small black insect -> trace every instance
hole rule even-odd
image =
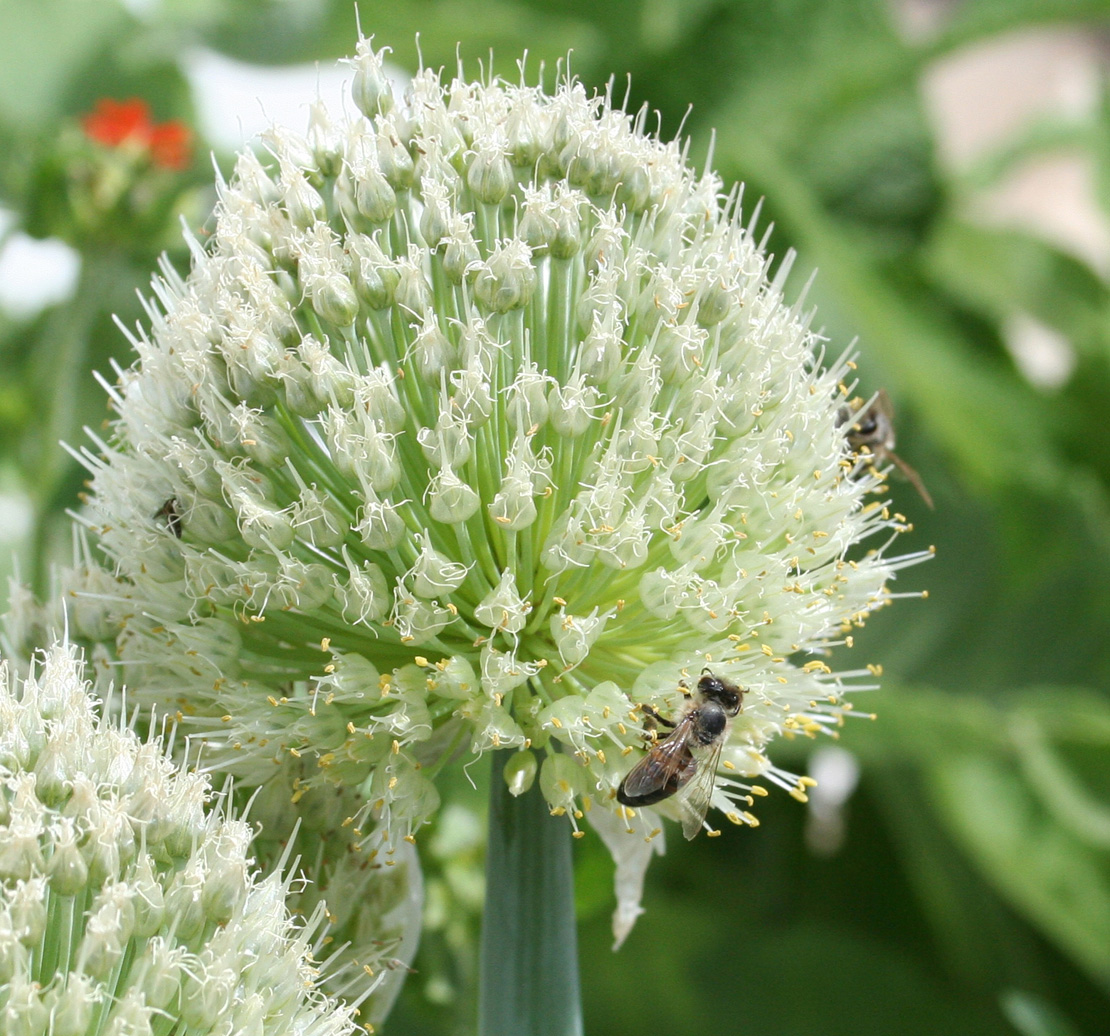
[[[175,498],[169,498],[152,517],[166,519],[167,526],[176,538],[180,539],[183,533],[182,526],[182,518],[178,508],[178,504]]]

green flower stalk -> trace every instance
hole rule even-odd
[[[773,766],[764,749],[778,736],[834,734],[850,710],[844,693],[874,684],[866,665],[833,672],[828,654],[891,595],[887,581],[919,556],[889,557],[889,545],[906,521],[883,504],[881,474],[857,464],[840,423],[855,367],[847,354],[828,365],[808,314],[782,297],[789,260],[777,270],[715,173],[694,174],[683,146],[645,133],[648,111],[630,115],[566,79],[551,96],[523,81],[443,82],[435,70],[419,70],[403,100],[395,97],[378,53],[364,40],[352,62],[355,114],[335,123],[317,103],[306,136],[272,129],[263,156],[241,155],[186,280],[165,267],[148,309],[151,327],[131,336],[139,359],[109,390],[117,416],[110,435],[84,456],[93,476],[86,521],[109,570],[87,560],[74,580],[78,626],[92,638],[114,638],[123,675],[140,703],[171,706],[212,765],[257,785],[292,757],[305,763],[300,787],[343,785],[362,796],[351,822],[378,861],[390,859],[438,807],[434,776],[454,754],[513,749],[503,777],[516,795],[537,782],[549,808],[575,829],[590,813],[625,869],[617,876],[631,898],[672,802],[637,811],[618,806],[614,791],[644,749],[647,707],[672,717],[704,667],[747,691],[721,754],[711,816],[753,826],[752,801],[771,782],[802,798],[806,782]]]
[[[320,967],[311,956],[322,936],[323,908],[298,922],[285,906],[293,876],[286,865],[266,878],[255,871],[248,853],[252,830],[213,801],[208,779],[172,764],[160,739],[141,740],[130,728],[104,717],[83,679],[83,666],[72,646],[56,643],[26,680],[12,679],[6,662],[0,665],[0,1031],[15,1036],[166,1036],[170,1033],[337,1036],[359,1032],[354,1005],[341,1006],[320,992]]]

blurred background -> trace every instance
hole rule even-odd
[[[779,795],[761,801],[761,827],[671,846],[648,874],[643,916],[620,953],[611,952],[612,865],[594,834],[575,845],[587,1032],[890,1035],[1077,1036],[1110,1032],[1110,118],[1110,0],[395,0],[362,2],[361,29],[392,48],[398,78],[425,64],[489,68],[512,78],[525,49],[531,79],[566,56],[585,84],[658,110],[662,135],[689,134],[693,164],[711,159],[726,181],[744,180],[746,208],[761,198],[772,253],[796,249],[795,291],[817,270],[810,296],[835,353],[858,336],[862,395],[885,387],[897,407],[898,453],[917,469],[937,505],[930,512],[907,481],[891,483],[897,506],[915,522],[901,549],[938,548],[935,560],[902,573],[898,590],[928,589],[929,597],[876,615],[854,652],[884,668],[883,690],[856,702],[879,719],[849,724],[838,741],[783,743],[774,761],[819,779],[808,806]],[[160,257],[186,270],[180,223],[202,229],[214,200],[213,171],[273,120],[302,129],[317,94],[338,107],[357,28],[351,0],[0,0],[0,575],[48,593],[50,563],[71,557],[66,508],[79,506],[82,473],[58,446],[105,424],[105,395],[89,373],[131,363],[124,327],[144,318],[138,298]],[[480,915],[484,796],[459,775],[425,851],[427,899],[423,947],[386,1033],[459,1036],[472,1028],[476,937]]]

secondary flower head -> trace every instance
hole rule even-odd
[[[119,102],[111,98],[101,98],[93,111],[84,116],[81,121],[82,128],[89,139],[111,148],[125,148],[149,159],[153,165],[166,169],[179,170],[186,168],[190,160],[191,133],[187,125],[177,120],[155,123],[151,120],[149,105],[139,97]]]
[[[306,921],[296,922],[284,904],[291,878],[278,873],[262,878],[247,855],[251,828],[218,808],[205,811],[210,798],[209,780],[170,763],[159,740],[141,741],[131,730],[101,716],[82,678],[82,665],[70,646],[54,645],[38,669],[21,682],[10,678],[6,663],[0,663],[0,1031],[16,1036],[182,1032],[344,1036],[358,1031],[352,1008],[336,1005],[319,991],[319,969],[310,955],[320,934],[323,908]]]
[[[366,40],[353,60],[355,116],[335,122],[316,104],[307,136],[272,129],[263,156],[241,155],[187,280],[165,268],[149,310],[151,329],[132,338],[139,359],[110,392],[118,415],[111,437],[86,458],[94,476],[88,521],[113,571],[86,566],[78,598],[91,636],[115,635],[127,682],[178,707],[189,730],[207,740],[206,759],[255,782],[288,755],[310,761],[303,781],[358,786],[366,804],[355,820],[387,852],[415,832],[438,803],[431,776],[453,752],[515,749],[504,776],[518,792],[537,780],[552,809],[575,823],[593,806],[633,828],[614,791],[643,748],[646,705],[672,716],[704,667],[747,690],[723,753],[713,804],[736,823],[751,823],[752,780],[763,778],[804,796],[803,785],[770,764],[763,749],[777,735],[832,733],[848,710],[843,691],[873,678],[866,667],[834,674],[826,655],[890,595],[885,585],[900,564],[883,553],[904,520],[867,498],[882,477],[856,465],[838,418],[854,365],[845,357],[828,366],[805,312],[784,300],[780,274],[714,173],[694,174],[682,146],[645,133],[646,110],[632,117],[568,79],[551,96],[526,83],[449,81],[424,68],[399,100]]]
[[[191,167],[193,163],[194,133],[184,121],[153,122],[147,102],[137,97],[121,101],[101,97],[93,110],[78,118],[68,119],[44,137],[38,153],[30,158],[28,201],[23,217],[26,230],[37,236],[58,236],[86,253],[122,248],[144,265],[168,245],[176,250],[179,216],[206,211],[210,202],[207,187],[203,191]]]

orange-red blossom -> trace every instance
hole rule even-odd
[[[101,97],[93,111],[82,118],[82,128],[88,138],[110,147],[117,147],[127,144],[138,145],[147,150],[154,165],[168,169],[179,170],[188,166],[190,159],[191,130],[179,119],[156,124],[151,120],[149,105],[142,98],[132,98],[122,101]]]

